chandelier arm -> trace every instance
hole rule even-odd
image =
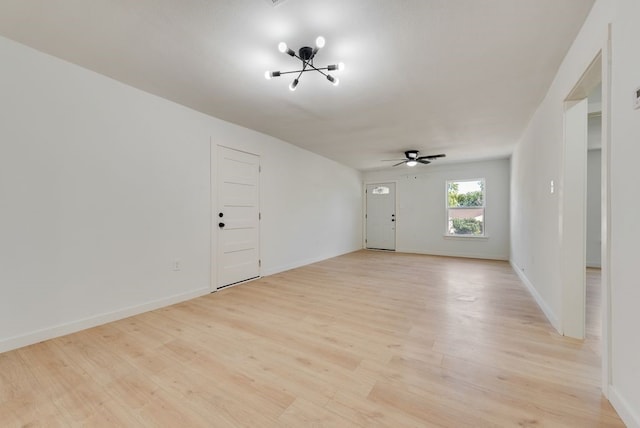
[[[310,65],[310,66],[313,70],[318,71],[318,72],[326,77],[327,75],[327,74],[320,70],[328,70],[328,67],[321,68],[317,68],[311,64]],[[310,71],[309,69],[308,71]]]
[[[304,60],[303,63],[303,67],[300,71],[296,79],[297,80],[299,80],[301,76],[305,71],[309,71],[310,70],[306,70],[307,63]]]
[[[282,71],[281,70],[280,75],[296,73],[314,71],[318,71],[322,73],[321,70],[328,70],[328,67],[324,67],[318,68],[311,66],[311,68],[310,69],[306,69],[289,71]]]
[[[299,56],[300,55],[294,53],[294,55],[293,56],[298,59],[302,62],[305,63],[306,61]]]
[[[312,70],[307,70],[305,69],[307,65],[311,67],[312,69],[317,71],[324,75],[325,77],[328,75],[319,70],[328,70],[328,65],[327,67],[317,68],[313,65],[313,60],[315,56],[315,55],[319,50],[319,48],[315,48],[312,53],[311,57],[307,60],[304,59],[294,52],[293,56],[298,59],[303,63],[303,68],[301,72],[311,71]]]
[[[288,74],[298,73],[308,71],[312,71],[310,70],[292,70],[294,71],[280,72],[281,75]]]

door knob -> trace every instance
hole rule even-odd
[[[225,227],[225,223],[220,222],[218,225],[220,228],[224,228]]]

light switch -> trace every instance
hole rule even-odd
[[[554,180],[551,180],[550,183],[550,193],[553,194],[554,194],[555,190],[554,185]]]

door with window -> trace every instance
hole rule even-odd
[[[378,249],[395,251],[396,237],[396,219],[395,210],[396,206],[395,187],[395,183],[382,183],[380,184],[367,184],[366,189],[366,248],[371,249]]]
[[[259,156],[219,146],[218,151],[218,209],[215,220],[218,231],[218,274],[217,289],[258,277],[260,273],[259,246],[259,195],[258,191],[259,167]]]

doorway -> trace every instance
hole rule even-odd
[[[395,183],[366,184],[366,231],[365,248],[371,249],[395,251],[396,245],[396,206]]]
[[[602,53],[598,53],[565,101],[564,126],[564,147],[560,213],[561,247],[561,277],[563,286],[562,295],[562,334],[584,340],[586,323],[586,277],[588,233],[587,216],[587,200],[588,182],[587,175],[589,128],[589,113],[590,107],[589,96],[601,87],[603,71]],[[602,112],[602,101],[599,108]]]
[[[218,231],[217,248],[218,259],[217,278],[217,289],[222,288],[259,277],[260,273],[259,242],[259,177],[260,159],[257,155],[236,150],[218,145],[218,212],[214,214],[214,223]]]

